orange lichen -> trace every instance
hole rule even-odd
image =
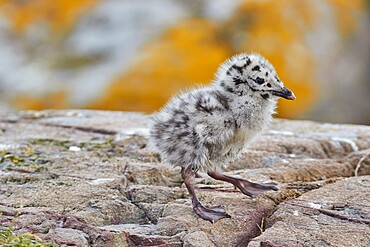
[[[314,3],[308,0],[269,0],[263,1],[249,0],[242,3],[234,14],[225,23],[213,23],[203,20],[190,20],[175,25],[171,28],[158,40],[148,43],[146,48],[140,53],[145,55],[128,72],[121,75],[109,86],[103,98],[89,107],[103,109],[151,111],[157,109],[167,101],[170,96],[181,89],[186,88],[194,82],[209,82],[215,70],[225,57],[241,52],[257,52],[268,58],[276,68],[279,75],[286,85],[296,93],[297,99],[294,103],[281,100],[279,108],[279,116],[291,118],[303,113],[313,107],[319,96],[319,86],[316,77],[316,62],[306,41],[306,35],[318,25],[323,16],[318,4],[328,4],[334,7],[331,14],[338,20],[339,29],[348,31],[353,29],[357,24],[351,13],[363,8],[363,1],[356,0],[353,6],[343,1],[330,0],[320,3]]]
[[[13,105],[18,109],[38,110],[47,109],[64,109],[68,108],[67,92],[63,91],[59,91],[57,92],[50,93],[46,96],[41,97],[33,96],[29,96],[24,94],[20,95],[13,100]]]
[[[313,56],[312,47],[308,46],[306,36],[323,22],[327,24],[329,19],[333,20],[326,29],[332,24],[339,36],[345,38],[358,27],[358,13],[366,8],[366,0],[329,0],[323,1],[299,0],[245,0],[227,21],[214,22],[196,17],[175,23],[157,39],[151,40],[144,46],[135,59],[130,57],[133,64],[108,84],[101,98],[89,104],[88,108],[123,110],[133,110],[150,112],[159,108],[175,93],[200,83],[208,83],[220,63],[226,58],[240,52],[258,52],[269,59],[286,85],[296,93],[297,99],[294,103],[280,99],[279,116],[293,118],[312,108],[319,98],[319,87],[316,72],[318,63]],[[67,30],[76,23],[79,17],[93,8],[100,1],[94,0],[36,0],[28,1],[0,0],[0,11],[13,25],[15,31],[24,31],[29,25],[41,22],[47,23],[53,31]],[[16,107],[33,109],[70,107],[64,94],[60,102],[51,103],[46,100],[30,97],[21,96],[17,98]]]
[[[160,107],[165,103],[172,94],[176,93],[183,89],[199,83],[209,82],[218,66],[220,61],[224,60],[230,53],[227,47],[217,39],[218,28],[215,24],[204,20],[187,20],[170,29],[157,41],[153,41],[144,48],[143,53],[146,56],[141,59],[126,73],[116,79],[108,88],[103,98],[99,101],[91,106],[91,108],[105,109],[124,110],[151,111]]]

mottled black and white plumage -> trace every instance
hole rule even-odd
[[[162,161],[183,168],[183,176],[185,183],[189,177],[194,175],[194,171],[200,170],[208,173],[212,177],[233,183],[237,183],[234,178],[222,178],[214,173],[218,167],[224,166],[238,158],[245,149],[248,143],[270,124],[276,107],[278,97],[283,97],[287,99],[295,99],[294,94],[284,86],[278,77],[274,67],[262,56],[253,53],[251,54],[239,54],[227,60],[220,66],[212,83],[208,86],[197,88],[183,93],[171,99],[161,111],[154,115],[150,134],[149,147],[160,154]],[[189,180],[187,184],[189,191],[193,197],[193,207],[199,216],[213,222],[221,218],[230,216],[225,212],[221,213],[222,209],[216,210],[209,209],[202,206],[192,191],[193,187]],[[242,191],[246,195],[254,196],[265,190],[277,189],[271,185],[267,188],[260,188],[258,184],[248,182],[245,187],[254,189]]]
[[[181,94],[171,99],[169,103],[158,113],[154,117],[154,122],[150,134],[150,146],[159,153],[164,162],[181,167],[190,167],[194,170],[208,171],[220,166],[224,166],[238,158],[245,149],[247,144],[270,123],[276,107],[277,99],[284,87],[271,64],[259,54],[241,54],[233,57],[221,65],[212,84],[207,87],[198,88]]]

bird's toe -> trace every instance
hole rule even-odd
[[[201,204],[199,204],[193,208],[197,215],[203,219],[207,220],[213,223],[214,223],[223,218],[230,218],[231,216],[227,213],[226,212],[222,206],[218,206],[206,207]]]

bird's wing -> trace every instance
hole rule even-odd
[[[193,114],[196,116],[194,120],[195,126],[195,131],[204,144],[211,145],[222,145],[230,142],[230,140],[234,137],[235,129],[235,120],[232,114],[232,111],[228,108],[228,104],[226,99],[215,93],[213,94],[207,93],[209,94],[200,94],[197,99],[195,106],[196,114]]]

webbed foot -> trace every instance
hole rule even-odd
[[[204,207],[199,201],[193,208],[193,209],[197,215],[203,219],[207,220],[213,223],[223,218],[230,218],[232,217],[228,214],[226,212],[222,206]]]
[[[242,193],[251,197],[254,198],[256,197],[263,192],[272,190],[277,191],[278,189],[277,184],[272,182],[266,183],[254,183],[244,179],[231,177],[220,173],[215,171],[211,171],[213,172],[208,172],[209,175],[215,179],[220,180],[231,183],[232,184],[239,189]]]
[[[278,191],[277,184],[272,182],[268,183],[254,183],[247,180],[235,178],[234,185],[244,194],[249,196],[253,198],[257,197],[258,195],[266,191],[269,191],[271,190]]]

